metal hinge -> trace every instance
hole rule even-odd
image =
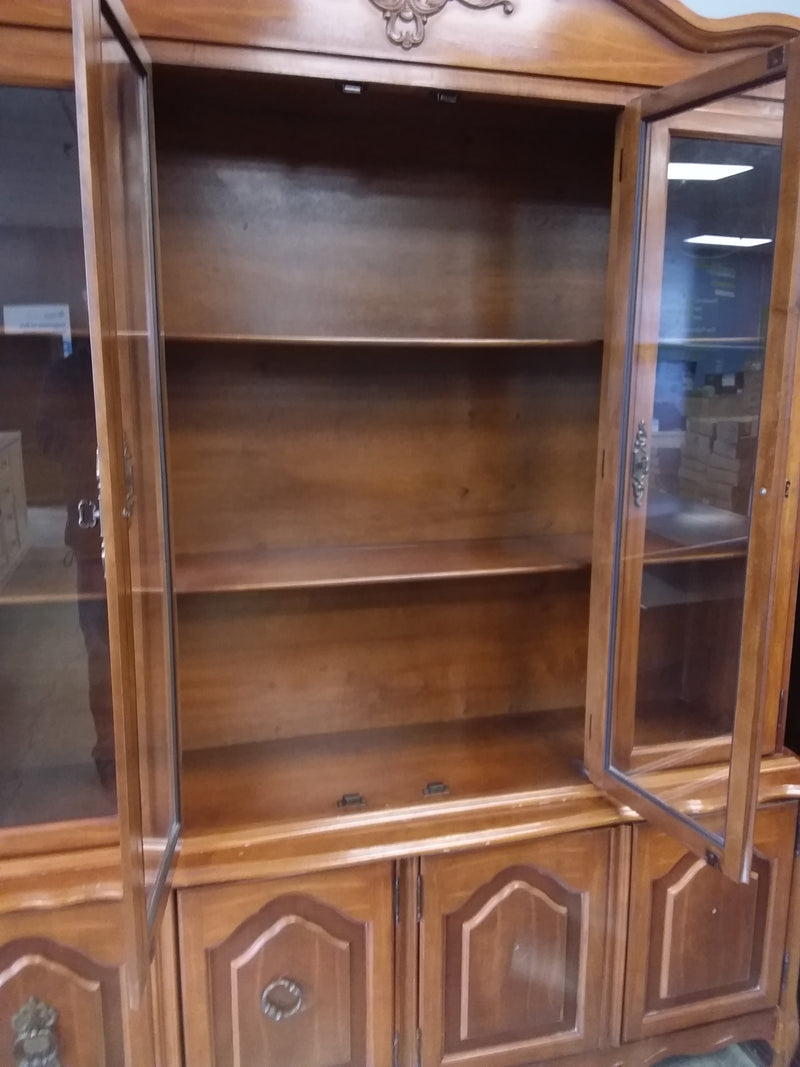
[[[420,1028],[417,1028],[416,1035],[416,1067],[421,1067],[422,1058],[421,1055],[421,1032]]]
[[[800,856],[800,820],[799,818],[796,827],[795,842],[794,853],[795,857]]]
[[[777,724],[777,734],[779,739],[784,729],[784,722],[786,710],[786,700],[785,702],[786,693],[785,689],[781,689],[779,695],[779,700]]]
[[[788,976],[789,964],[790,960],[789,953],[790,952],[786,951],[783,958],[780,989],[782,993],[786,987]]]
[[[417,923],[421,922],[423,915],[423,888],[422,875],[420,871],[417,876]]]
[[[399,874],[396,869],[394,879],[393,899],[394,915],[394,923],[396,927],[399,925],[400,915],[400,883]]]
[[[393,1046],[392,1063],[393,1067],[399,1067],[399,1033],[395,1031],[393,1039]]]

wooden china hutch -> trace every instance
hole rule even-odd
[[[795,997],[800,969],[799,761],[783,747],[797,580],[800,410],[800,18],[756,16],[704,21],[675,0],[132,0],[9,0],[0,7],[0,727],[0,1065],[64,1067],[526,1067],[632,1067],[744,1042],[753,1061],[786,1067],[799,1035]]]

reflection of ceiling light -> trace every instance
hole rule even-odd
[[[704,234],[685,239],[683,243],[688,243],[702,245],[732,247],[747,248],[772,243],[772,238],[739,237]]]
[[[668,167],[668,180],[716,181],[752,170],[753,166],[743,165],[735,165],[692,163],[685,163],[669,162]]]

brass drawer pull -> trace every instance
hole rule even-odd
[[[16,1035],[13,1048],[13,1054],[18,1067],[62,1067],[55,1028],[58,1018],[58,1010],[35,998],[30,998],[27,1002],[12,1018],[12,1026]]]
[[[278,1022],[291,1017],[299,1012],[304,1005],[304,993],[300,984],[287,977],[280,977],[272,982],[264,989],[261,999],[261,1005],[263,1013],[268,1019]]]

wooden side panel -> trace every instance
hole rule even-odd
[[[460,856],[423,859],[424,908],[421,941],[421,1002],[423,1065],[480,1063],[489,1067],[509,1067],[597,1046],[600,1036],[604,952],[607,944],[606,909],[611,833],[596,830]]]
[[[197,890],[181,894],[180,911],[187,1060],[200,1067],[256,1067],[266,1062],[288,1067],[388,1067],[392,1057],[393,1019],[391,991],[393,984],[392,865],[380,865],[265,883]]]
[[[689,853],[668,836],[644,825],[635,829],[624,1031],[626,1041],[777,1005],[792,864],[796,806],[791,803],[759,812],[756,825],[756,852],[749,884],[737,884]]]
[[[20,1061],[14,1053],[14,1042],[19,1039],[18,1053],[24,1049],[23,1022],[18,1012],[33,999],[40,1001],[57,1012],[52,1028],[52,1037],[40,1039],[49,1049],[57,1047],[63,1063],[99,1067],[125,1067],[126,1062],[123,1032],[119,937],[114,926],[118,925],[117,905],[91,905],[46,912],[22,912],[2,916],[0,927],[0,1067],[15,1067]]]

